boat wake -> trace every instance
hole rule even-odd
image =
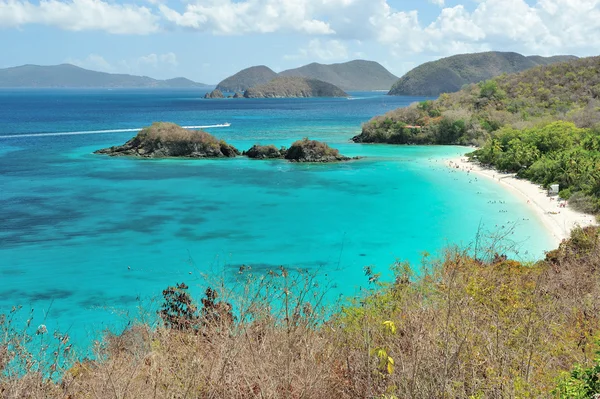
[[[117,133],[134,132],[139,132],[144,128],[129,128],[127,129],[116,129],[104,130],[82,131],[65,132],[45,133],[38,133],[7,135],[0,135],[0,139],[18,138],[37,137],[63,136],[76,135],[99,134]],[[221,124],[198,126],[182,126],[183,128],[188,129],[196,129],[219,128],[229,127],[232,124],[228,123],[223,123],[225,124]]]

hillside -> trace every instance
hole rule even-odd
[[[350,62],[327,65],[314,63],[298,68],[282,71],[279,76],[297,76],[320,80],[337,86],[344,90],[351,91],[389,90],[392,85],[399,79],[377,62],[361,60],[355,60]]]
[[[600,109],[598,105],[600,94],[600,57],[590,57],[544,66],[539,66],[520,73],[500,76],[487,81],[469,85],[458,92],[441,95],[436,101],[427,101],[394,110],[382,116],[378,116],[363,125],[363,132],[353,140],[361,142],[376,142],[424,144],[484,144],[493,132],[507,125],[522,129],[553,121],[562,120],[574,122],[578,127],[590,128],[600,122]],[[415,129],[406,129],[406,125],[423,127]]]
[[[482,53],[457,55],[426,63],[415,68],[407,73],[394,84],[389,93],[391,95],[437,96],[442,93],[451,93],[460,90],[464,85],[487,80],[500,75],[520,72],[537,66],[570,60],[576,58],[572,56],[559,56],[546,58],[538,56],[526,57],[518,53],[506,52],[486,52]]]
[[[264,84],[247,89],[243,96],[246,98],[284,98],[307,97],[348,97],[347,93],[332,84],[317,80],[298,77],[278,77]]]
[[[219,83],[216,88],[223,92],[242,92],[251,87],[269,82],[270,81],[279,75],[266,66],[254,66],[245,69],[227,78]]]
[[[26,65],[4,69],[0,69],[0,87],[7,88],[204,88],[208,86],[183,78],[177,78],[166,80],[158,80],[143,76],[137,76],[125,74],[113,74],[88,70],[69,64],[50,66]]]

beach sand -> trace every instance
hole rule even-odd
[[[514,174],[501,173],[493,169],[485,168],[475,163],[468,162],[467,158],[463,156],[444,160],[447,166],[466,173],[468,172],[483,177],[490,179],[499,184],[506,189],[511,191],[523,200],[537,215],[554,238],[557,246],[563,240],[569,237],[571,230],[577,226],[585,227],[591,225],[596,225],[594,216],[585,214],[575,211],[567,206],[562,208],[560,203],[565,203],[556,196],[549,197],[546,190],[539,186],[526,180],[516,178]]]

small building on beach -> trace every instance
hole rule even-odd
[[[552,184],[548,190],[548,195],[550,196],[554,196],[559,194],[559,184]]]

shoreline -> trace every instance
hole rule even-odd
[[[559,200],[557,196],[549,197],[546,190],[532,182],[516,178],[515,174],[498,172],[497,170],[485,168],[475,163],[469,162],[465,156],[444,159],[445,166],[466,173],[472,173],[493,181],[522,199],[541,221],[554,240],[557,247],[565,239],[570,237],[570,233],[576,226],[585,227],[597,224],[594,216],[578,212],[567,206],[561,207],[565,201]]]

